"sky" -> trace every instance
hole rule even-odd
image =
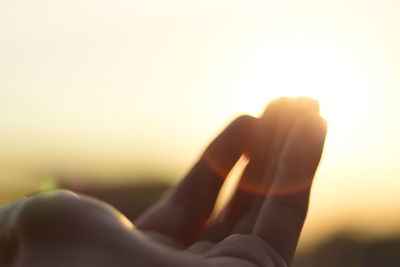
[[[397,229],[400,222],[400,168],[397,161],[400,157],[399,125],[400,69],[400,2],[396,0],[368,1],[347,0],[325,1],[210,1],[173,1],[37,0],[0,1],[0,202],[4,203],[34,190],[51,175],[63,174],[102,179],[121,179],[132,174],[155,171],[172,183],[186,172],[212,137],[235,117],[244,113],[258,115],[269,101],[281,96],[310,96],[320,100],[323,116],[328,120],[329,130],[325,152],[313,187],[309,217],[304,232],[306,236],[322,235],[330,230],[346,226],[381,233]]]

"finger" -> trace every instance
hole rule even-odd
[[[231,199],[223,210],[218,216],[205,234],[203,238],[214,241],[218,241],[224,238],[231,233],[235,225],[241,217],[245,214],[256,196],[256,192],[261,179],[268,170],[266,168],[266,163],[272,159],[274,151],[274,140],[279,136],[278,132],[286,123],[292,115],[294,110],[294,100],[289,98],[280,98],[270,103],[266,108],[256,127],[253,139],[250,148],[248,152],[249,162],[240,180],[237,188]]]
[[[320,160],[326,133],[326,122],[318,116],[308,116],[301,119],[292,130],[287,143],[284,148],[274,182],[269,191],[268,196],[262,206],[252,233],[261,237],[290,263],[294,253],[307,211],[311,183]]]
[[[312,99],[306,98],[299,98],[295,99],[285,98],[281,98],[271,103],[266,109],[261,119],[260,127],[259,127],[250,157],[250,163],[246,168],[240,181],[237,189],[231,200],[224,211],[217,218],[215,223],[209,230],[209,237],[205,237],[206,239],[219,240],[232,233],[250,233],[253,228],[260,207],[265,198],[276,171],[283,145],[287,138],[289,132],[296,120],[301,116],[307,113],[313,113],[318,114],[319,110],[318,102]]]
[[[271,185],[274,181],[282,152],[284,146],[288,139],[289,134],[296,122],[303,117],[312,115],[319,116],[319,102],[313,99],[304,97],[301,97],[294,99],[294,107],[292,107],[292,112],[286,115],[277,126],[277,132],[274,137],[271,151],[270,151],[268,160],[266,164],[264,173],[259,173],[260,177],[259,176],[260,181],[256,190],[249,191],[254,193],[251,203],[245,214],[241,216],[233,231],[235,233],[250,233],[252,230],[259,213],[260,208],[264,201],[266,196],[268,196]],[[242,195],[245,194],[250,195],[246,190],[241,190]]]
[[[186,243],[190,243],[197,235],[208,219],[214,207],[215,201],[217,196],[226,176],[245,150],[248,142],[251,138],[252,131],[256,122],[255,118],[248,116],[242,116],[229,125],[209,146],[200,159],[184,179],[167,194],[167,196],[139,218],[135,225],[140,229],[160,232]]]

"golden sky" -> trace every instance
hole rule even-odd
[[[59,172],[80,173],[101,176],[116,176],[148,168],[152,163],[168,173],[168,177],[184,173],[210,139],[234,117],[242,113],[258,114],[269,101],[283,95],[295,96],[304,95],[319,98],[323,113],[330,123],[326,149],[313,191],[309,222],[304,232],[323,232],[325,225],[344,223],[379,231],[395,227],[400,223],[400,168],[397,161],[400,157],[399,99],[400,95],[400,2],[396,0],[366,1],[346,0],[324,1],[221,1],[215,0],[197,1],[179,0],[169,1],[37,0],[0,1],[0,170],[1,200],[12,198],[11,192],[27,193],[41,181],[41,177]]]

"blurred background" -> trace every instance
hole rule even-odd
[[[94,0],[0,1],[0,205],[37,191],[65,187],[95,195],[112,203],[132,218],[161,195],[164,190],[184,175],[211,139],[235,117],[244,113],[258,115],[269,101],[280,96],[310,96],[320,100],[323,115],[330,125],[324,155],[313,188],[310,209],[295,266],[399,266],[400,236],[400,146],[399,105],[400,89],[400,2],[396,0],[367,1],[355,0],[319,1],[315,0],[247,1],[206,0],[202,1],[176,0],[116,1]]]

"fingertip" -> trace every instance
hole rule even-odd
[[[302,97],[298,97],[295,99],[297,104],[300,111],[301,112],[305,114],[314,114],[319,115],[320,113],[320,105],[318,100],[311,98],[303,96]]]
[[[248,139],[256,125],[258,119],[249,115],[241,115],[233,120],[210,144],[206,150],[207,153],[214,151],[231,151],[244,152],[239,150],[243,149],[243,143]]]
[[[291,135],[284,154],[284,160],[288,163],[290,162],[291,166],[298,166],[301,168],[305,167],[313,170],[317,167],[320,160],[324,145],[327,129],[327,121],[318,115],[308,115],[300,119],[292,131]]]
[[[238,129],[236,128],[243,129],[248,129],[249,127],[253,127],[258,119],[252,116],[247,114],[243,114],[234,119],[230,125],[229,124],[228,128],[233,128]]]
[[[303,127],[313,136],[318,137],[325,139],[326,134],[327,130],[327,121],[323,118],[321,116],[309,115],[311,116],[306,116],[303,123],[304,123]]]
[[[282,112],[283,109],[288,108],[291,106],[293,106],[295,100],[294,98],[286,97],[281,97],[276,99],[275,99],[268,104],[264,109],[263,113],[262,113],[261,117],[264,117],[269,114],[273,114],[277,113]]]

